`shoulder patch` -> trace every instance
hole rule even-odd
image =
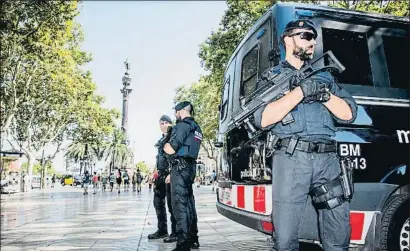
[[[198,131],[195,130],[194,135],[195,142],[196,141],[202,141],[203,137],[202,133]]]

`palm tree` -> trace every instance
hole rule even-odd
[[[114,131],[113,136],[110,142],[108,143],[104,153],[106,162],[109,158],[110,162],[110,173],[115,166],[123,166],[128,160],[130,152],[128,146],[125,144],[126,136],[124,132],[118,129],[117,129],[115,130]]]
[[[67,157],[72,159],[75,163],[79,163],[80,161],[80,175],[81,175],[83,167],[83,163],[82,161],[86,160],[90,162],[88,163],[101,159],[103,150],[100,150],[100,148],[96,148],[97,144],[93,143],[77,141],[78,142],[72,142],[69,146],[65,155]]]

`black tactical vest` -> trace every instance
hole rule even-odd
[[[189,118],[181,121],[180,123],[187,123],[190,127],[190,132],[184,142],[182,147],[177,151],[177,156],[183,157],[187,157],[196,160],[198,156],[200,148],[200,145],[202,141],[202,131],[198,124],[191,118]]]

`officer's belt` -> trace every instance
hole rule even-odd
[[[173,163],[176,164],[180,163],[185,164],[191,164],[195,163],[195,159],[186,157],[178,157],[174,159]]]
[[[309,153],[314,152],[322,153],[329,152],[336,152],[337,148],[336,144],[315,143],[313,142],[299,140],[295,148],[297,150],[307,152]],[[284,138],[286,139],[282,139],[278,142],[277,146],[282,147],[286,147],[289,145],[291,138]]]

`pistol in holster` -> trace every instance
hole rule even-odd
[[[267,134],[266,147],[266,157],[269,157],[273,154],[277,148],[277,144],[280,138],[271,131],[270,130]]]
[[[353,172],[353,168],[351,159],[347,157],[343,157],[340,161],[341,171],[340,177],[341,183],[342,186],[345,199],[349,201],[352,199],[354,193]]]

